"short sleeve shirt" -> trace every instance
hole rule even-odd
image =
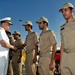
[[[73,19],[73,21],[69,23],[65,23],[65,24],[61,26],[60,32],[61,36],[61,42],[64,42],[64,48],[74,48],[75,46],[75,19]]]
[[[26,36],[26,47],[27,45],[26,50],[31,50],[35,49],[35,45],[37,44],[38,40],[38,34],[36,32],[32,32]]]
[[[19,46],[24,44],[24,39],[23,41],[20,37],[20,39],[16,40],[14,44],[15,46]],[[17,49],[18,50],[14,53],[21,53],[19,52],[23,49],[21,48]]]
[[[56,44],[56,40],[54,31],[50,30],[47,31],[40,34],[40,53],[44,53],[49,52],[51,51],[51,47],[55,44]]]
[[[20,39],[19,39],[15,41],[14,45],[17,46],[24,44],[24,40]]]
[[[15,39],[14,41],[14,37],[10,36],[9,39],[11,45],[14,45]]]

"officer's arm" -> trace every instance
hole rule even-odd
[[[3,40],[0,41],[1,46],[8,48],[14,49],[16,48],[12,45],[11,45],[5,41]]]

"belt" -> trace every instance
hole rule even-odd
[[[48,52],[46,53],[40,53],[40,57],[51,57],[52,52]]]
[[[73,48],[68,49],[70,48],[64,48],[64,52],[66,53],[70,53],[75,52],[75,47]]]

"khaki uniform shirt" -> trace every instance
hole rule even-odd
[[[54,32],[51,30],[49,30],[40,34],[40,54],[45,53],[49,53],[51,51],[51,47],[55,44],[56,44],[56,40]]]
[[[14,45],[15,40],[14,39],[11,35],[9,38],[9,40],[11,45]]]
[[[15,41],[13,37],[11,36],[10,35],[9,40],[10,44],[13,45],[14,45]],[[14,50],[10,49],[9,52],[9,58],[11,61],[12,57],[12,52],[14,52]]]
[[[69,48],[70,49],[75,48],[75,19],[73,19],[73,21],[69,23],[65,23],[65,24],[61,26],[61,31],[60,29],[61,33],[61,42],[64,42],[64,47],[65,49]]]
[[[38,34],[36,32],[32,32],[26,36],[26,50],[29,54],[30,51],[31,53],[34,48],[35,50],[35,44],[37,44],[38,40]]]
[[[18,46],[24,44],[24,41],[21,39],[19,39],[15,41],[14,46]],[[20,53],[22,49],[23,48],[19,48],[19,50],[18,48],[16,52],[14,52],[14,56],[15,55],[21,54]]]

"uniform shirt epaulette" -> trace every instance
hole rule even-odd
[[[32,34],[36,35],[38,33],[36,32],[32,32]]]
[[[37,32],[32,32],[33,34]]]
[[[64,23],[60,28],[60,30],[63,30],[65,25]]]
[[[2,26],[1,28],[0,26],[0,30],[3,30]]]
[[[36,32],[32,32],[31,34],[36,34]],[[26,38],[27,40],[28,35],[27,33]]]
[[[31,32],[34,33],[36,32]]]
[[[46,31],[49,32],[53,30],[51,30]]]
[[[48,30],[44,33],[50,32],[53,30]],[[41,32],[40,37],[42,34]]]
[[[48,30],[45,32],[53,32],[53,30]]]

